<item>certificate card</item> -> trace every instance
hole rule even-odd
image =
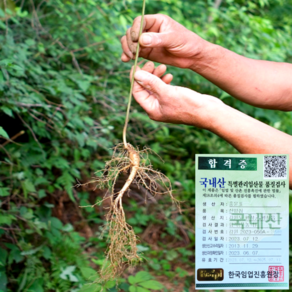
[[[215,289],[269,289],[284,290],[289,289],[289,174],[288,155],[197,155],[196,162],[196,289],[204,290]]]

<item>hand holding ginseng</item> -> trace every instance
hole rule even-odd
[[[224,104],[218,99],[212,96],[204,95],[183,87],[169,85],[172,79],[172,75],[170,74],[163,76],[166,70],[166,65],[160,65],[155,69],[153,62],[148,62],[142,69],[138,68],[135,75],[135,81],[133,91],[134,98],[147,113],[152,120],[169,123],[192,125],[201,128],[210,129],[212,125],[216,110],[220,106],[224,106]]]
[[[146,15],[143,24],[143,34],[139,37],[140,49],[139,56],[146,59],[182,68],[190,68],[202,50],[208,42],[203,39],[166,15],[157,14],[155,15]],[[125,36],[123,36],[121,40],[123,52],[121,57],[122,61],[127,62],[134,58],[135,56],[138,40],[141,17],[137,17],[134,21],[132,27],[128,29]]]
[[[97,176],[93,182],[97,183],[97,187],[109,189],[104,199],[110,199],[110,206],[106,218],[107,223],[106,228],[108,231],[110,241],[106,254],[106,260],[100,271],[100,281],[107,281],[121,274],[127,266],[138,263],[141,259],[138,253],[137,245],[138,239],[134,232],[133,228],[126,222],[126,218],[123,206],[123,200],[124,196],[129,195],[131,185],[136,185],[144,188],[148,196],[165,195],[169,195],[172,201],[179,207],[177,200],[173,197],[171,184],[169,179],[163,174],[157,170],[153,169],[152,165],[149,159],[149,153],[155,153],[148,148],[140,150],[129,143],[121,143],[116,146],[111,159],[106,162],[104,169],[97,172]],[[157,78],[164,84],[170,84],[173,75],[169,74],[163,76],[166,70],[166,65],[161,65],[155,68],[153,62],[148,62],[143,68],[143,72],[147,73]],[[125,181],[122,189],[116,190],[116,182],[124,176]],[[134,88],[138,89],[140,85],[136,84]]]

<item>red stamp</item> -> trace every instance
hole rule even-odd
[[[268,278],[269,282],[283,282],[284,280],[284,266],[269,266],[268,274]]]

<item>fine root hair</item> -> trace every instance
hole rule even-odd
[[[106,281],[117,278],[128,266],[132,266],[138,263],[142,260],[138,253],[137,244],[139,240],[135,234],[133,228],[127,223],[122,202],[123,197],[129,190],[131,184],[135,184],[139,187],[144,187],[151,196],[162,195],[169,195],[173,203],[180,209],[179,202],[173,197],[171,183],[169,179],[163,174],[152,167],[148,154],[155,154],[151,149],[145,148],[140,151],[127,142],[126,148],[122,142],[114,148],[113,154],[111,159],[107,161],[103,170],[96,172],[96,177],[86,184],[95,183],[97,188],[108,190],[102,201],[97,202],[95,205],[106,199],[110,201],[110,206],[106,218],[106,222],[104,230],[108,230],[108,240],[109,244],[106,253],[106,258],[105,263],[101,268],[99,281]],[[115,187],[120,174],[128,177],[121,190],[115,192]],[[147,199],[145,196],[145,203]]]

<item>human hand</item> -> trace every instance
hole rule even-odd
[[[204,95],[183,87],[173,86],[169,85],[172,79],[172,75],[170,74],[163,76],[166,70],[166,65],[161,65],[156,68],[152,62],[148,62],[141,70],[138,66],[134,77],[135,79],[133,90],[133,96],[140,105],[147,113],[149,117],[153,120],[161,122],[192,125],[200,128],[211,129],[215,115],[216,110],[219,106],[224,105],[220,100],[212,96]]]
[[[190,68],[193,64],[196,58],[198,58],[203,48],[208,42],[204,40],[194,33],[190,31],[183,26],[166,15],[158,14],[154,15],[145,15],[143,25],[143,33],[139,40],[141,46],[139,56],[149,60],[182,68]],[[123,52],[121,58],[122,62],[127,62],[135,57],[141,21],[141,17],[137,17],[134,21],[132,27],[128,29],[126,35],[122,37],[121,41]]]

